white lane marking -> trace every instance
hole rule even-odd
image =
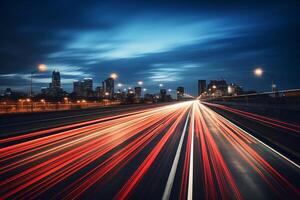
[[[188,191],[188,195],[187,199],[190,200],[194,199],[193,198],[193,165],[194,149],[194,108],[195,104],[193,104],[192,120],[192,131],[191,146],[190,157],[189,174]]]
[[[182,147],[185,134],[186,133],[187,123],[189,120],[189,118],[191,110],[190,110],[186,119],[184,127],[179,143],[174,160],[169,175],[162,199],[164,200],[168,200],[170,197],[170,196],[174,181],[176,172],[177,169],[180,156]]]
[[[217,114],[226,121],[228,122],[246,134],[261,144],[281,157],[285,160],[289,162],[299,169],[300,169],[300,165],[299,165],[288,158],[271,147],[260,140],[249,133],[235,124],[230,121],[221,115],[217,113],[214,111],[212,112],[215,112]],[[201,104],[204,106],[206,105]]]

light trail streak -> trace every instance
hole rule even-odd
[[[194,162],[194,129],[195,111],[195,104],[193,104],[192,116],[191,123],[191,140],[190,153],[189,170],[189,175],[188,190],[188,194],[187,198],[188,200],[192,200],[193,198],[193,181],[194,171],[193,167],[194,163],[193,160]]]
[[[300,177],[299,166],[293,162],[208,107],[198,101],[190,101],[170,105],[117,115],[42,131],[38,131],[19,136],[13,136],[2,140],[4,147],[0,149],[0,197],[4,199],[33,199],[37,198],[70,199],[89,198],[91,194],[99,198],[108,187],[112,187],[110,193],[102,198],[124,199],[140,197],[139,191],[147,191],[148,187],[159,188],[166,186],[157,194],[147,193],[149,199],[160,195],[165,200],[172,197],[180,199],[194,199],[198,197],[208,200],[223,199],[242,199],[257,192],[250,189],[242,191],[243,183],[248,183],[246,178],[237,173],[241,172],[231,165],[232,161],[239,163],[244,172],[252,176],[252,184],[264,184],[268,195],[279,198],[289,197],[299,199],[300,195],[297,183],[290,181],[294,178],[290,174]],[[262,117],[257,118],[289,128],[296,129],[298,127]],[[92,191],[95,185],[102,188],[98,191]],[[124,174],[123,179],[118,180],[119,176]],[[170,165],[161,165],[161,163],[170,163]],[[290,173],[283,173],[287,169]],[[156,185],[151,184],[155,180]]]
[[[204,102],[202,102],[203,104],[215,107],[231,112],[248,118],[265,123],[284,129],[288,130],[293,132],[300,133],[300,125],[293,124],[285,122],[280,121],[272,118],[267,117],[252,113],[244,111],[239,110],[237,109],[231,108],[227,106],[216,104]]]
[[[191,111],[189,111],[189,112],[186,119],[183,131],[182,132],[179,144],[177,148],[176,154],[170,171],[167,182],[162,199],[164,200],[168,200],[170,197],[170,196],[172,189],[175,177],[176,171],[178,168],[179,158],[181,153],[183,142],[187,127]]]
[[[176,129],[179,123],[180,123],[184,116],[188,108],[185,108],[184,110],[177,119],[168,130],[163,137],[159,142],[153,149],[143,162],[135,172],[126,183],[122,188],[116,195],[113,199],[124,199],[128,198],[129,195],[132,190],[136,187],[138,183],[145,174],[158,155],[161,150],[164,146],[170,137]]]
[[[163,116],[169,118],[172,113],[177,112],[179,106],[168,106],[163,109],[155,109],[154,111],[137,114],[133,117],[126,117],[119,119],[106,122],[109,126],[104,126],[104,129],[101,129],[103,124],[101,124],[98,130],[94,128],[100,125],[94,125],[81,128],[73,133],[73,130],[45,137],[15,145],[2,149],[1,150],[1,161],[5,156],[7,163],[7,159],[15,159],[15,154],[24,153],[27,149],[29,153],[31,153],[37,150],[41,150],[44,144],[58,145],[56,148],[44,151],[42,157],[40,153],[29,157],[26,162],[23,162],[25,153],[22,156],[22,160],[13,167],[8,169],[13,169],[32,162],[38,159],[43,159],[63,150],[65,152],[32,167],[5,180],[0,183],[4,190],[11,191],[2,197],[6,198],[17,193],[19,194],[31,185],[36,185],[29,187],[32,189],[41,187],[44,184],[53,182],[51,186],[69,175],[71,175],[93,161],[97,159],[143,130],[146,130],[147,128],[160,121]],[[60,142],[65,139],[70,139],[70,143]],[[29,194],[38,192],[33,190],[33,192],[26,190],[25,193]],[[77,139],[71,138],[75,136],[78,137],[78,132],[81,136]],[[91,153],[93,157],[89,156]],[[71,147],[74,149],[69,149]]]
[[[206,141],[208,151],[210,156],[210,160],[217,182],[222,198],[226,199],[233,195],[236,199],[242,199],[242,198],[235,181],[218,147],[204,119],[203,113],[201,111],[201,106],[199,112],[198,112],[203,129],[203,134]],[[198,106],[200,106],[199,102],[197,102]]]
[[[240,155],[262,178],[269,186],[275,192],[280,196],[283,195],[279,191],[283,189],[286,190],[285,192],[291,193],[299,196],[299,192],[297,188],[296,188],[282,175],[266,161],[263,157],[259,155],[255,149],[251,147],[249,141],[243,139],[243,137],[238,137],[241,135],[246,135],[245,132],[240,130],[236,132],[236,126],[233,126],[232,123],[228,123],[228,120],[211,110],[204,106],[205,105],[200,105],[200,106],[210,119],[214,121],[214,123],[219,125],[220,131],[227,141],[231,143],[234,148],[238,151]],[[272,177],[273,179],[267,178],[266,174]]]

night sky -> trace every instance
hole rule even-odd
[[[45,0],[41,1],[0,1],[0,90],[10,87],[16,90],[29,91],[29,75],[41,62],[48,66],[49,71],[35,75],[34,82],[34,88],[37,92],[43,86],[47,86],[50,81],[52,70],[57,69],[61,72],[63,88],[68,91],[72,91],[72,81],[87,77],[93,77],[95,87],[113,71],[119,74],[118,81],[128,86],[134,86],[137,81],[143,80],[147,89],[151,92],[158,89],[158,84],[163,83],[166,89],[170,88],[174,89],[178,86],[184,86],[189,94],[197,94],[197,79],[222,79],[241,85],[247,90],[268,91],[273,78],[279,89],[300,88],[300,1],[252,1],[240,3],[233,1],[208,1],[211,3],[202,3],[198,1],[183,2],[169,1],[98,1],[64,1]],[[257,66],[261,66],[267,75],[261,78],[254,77],[252,71]]]

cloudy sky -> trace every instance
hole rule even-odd
[[[153,91],[158,89],[158,84],[163,83],[166,88],[175,88],[179,86],[184,86],[189,94],[197,94],[197,79],[222,79],[239,84],[246,89],[265,91],[270,89],[271,79],[274,79],[279,89],[300,88],[300,5],[299,1],[252,1],[240,3],[233,1],[208,1],[212,3],[202,3],[198,1],[131,1],[94,1],[88,0],[80,1],[9,1],[1,1],[0,10],[0,90],[10,87],[14,89],[27,91],[29,87],[29,75],[41,62],[48,66],[49,71],[36,74],[34,80],[34,89],[38,90],[50,82],[51,70],[57,69],[61,72],[63,88],[68,91],[72,91],[72,81],[86,77],[92,77],[96,86],[112,72],[119,73],[118,81],[132,87],[138,80],[143,80],[147,89]],[[252,71],[257,66],[262,66],[266,73],[266,77],[258,78],[254,77]]]

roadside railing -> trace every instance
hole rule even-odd
[[[201,99],[202,101],[215,102],[230,102],[234,103],[234,102],[238,103],[255,104],[279,105],[284,105],[282,104],[291,105],[298,105],[300,108],[300,89],[294,89],[292,90],[285,90],[273,92],[267,92],[248,94],[233,96],[210,97],[209,98]]]
[[[56,102],[25,102],[21,101],[17,102],[10,102],[2,101],[4,102],[0,102],[0,112],[1,114],[8,113],[31,112],[35,112],[52,111],[64,110],[81,109],[95,107],[101,107],[120,104],[120,101],[112,101],[92,102],[82,102],[78,103],[70,102],[66,103]]]

